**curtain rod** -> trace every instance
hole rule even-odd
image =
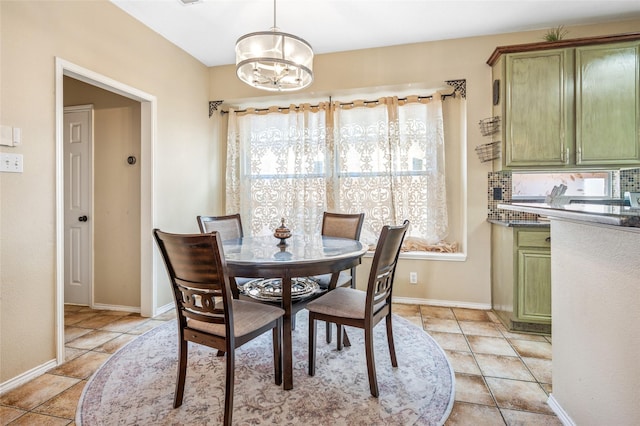
[[[456,91],[446,94],[441,95],[443,101],[444,100],[449,97],[456,97]],[[418,100],[427,99],[432,99],[434,95],[430,95],[426,96],[417,96]],[[341,102],[339,106],[353,106],[355,102]],[[272,107],[270,108],[259,108],[253,109],[257,112],[269,111]],[[373,100],[371,101],[363,101],[364,105],[370,104],[374,104],[380,102],[377,100]],[[291,107],[277,107],[278,111],[289,109]],[[234,111],[237,113],[247,112],[247,109],[246,109]],[[221,109],[220,114],[222,115],[226,114],[230,111],[222,110]],[[408,99],[405,97],[403,98],[398,98],[399,101],[405,101]],[[312,109],[320,106],[318,105],[311,105]],[[331,103],[331,96],[328,101]]]

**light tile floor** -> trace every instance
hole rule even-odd
[[[456,374],[456,393],[454,406],[446,425],[562,425],[546,403],[551,387],[551,340],[549,336],[514,333],[507,331],[492,312],[479,310],[398,304],[393,306],[396,313],[420,326],[436,339],[447,354]],[[73,425],[78,402],[87,380],[115,351],[144,332],[175,317],[173,311],[152,319],[124,312],[100,311],[78,306],[65,306],[65,330],[66,362],[43,375],[0,396],[0,425]]]

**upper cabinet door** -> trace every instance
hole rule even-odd
[[[640,160],[640,42],[633,42],[582,47],[576,48],[576,164],[588,165],[593,164],[603,165],[608,164],[616,165],[637,164]]]
[[[573,118],[573,58],[571,49],[557,49],[532,52],[509,54],[506,59],[506,77],[505,132],[505,167],[532,166],[565,166],[573,156],[572,145],[567,142],[573,140],[571,116]]]

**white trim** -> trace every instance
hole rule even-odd
[[[55,64],[56,174],[56,274],[56,339],[57,361],[61,365],[64,361],[64,234],[64,191],[63,142],[63,116],[64,106],[63,77],[68,76],[97,87],[140,102],[141,106],[141,201],[141,276],[141,299],[140,314],[151,318],[155,315],[157,299],[155,273],[157,259],[153,253],[153,242],[150,230],[155,222],[154,207],[154,148],[157,137],[157,100],[154,96],[72,63],[56,56]]]
[[[141,103],[141,159],[140,163],[141,171],[141,207],[140,218],[141,270],[141,312],[143,316],[154,317],[157,313],[157,283],[156,270],[160,260],[155,254],[151,229],[152,230],[156,222],[154,203],[155,197],[155,162],[154,149],[157,138],[157,100],[153,96],[151,101]]]
[[[468,155],[467,151],[468,141],[468,128],[467,124],[469,119],[466,98],[462,100],[464,106],[463,110],[464,116],[461,120],[462,129],[461,130],[461,159],[461,175],[462,189],[460,192],[460,196],[459,201],[462,205],[462,210],[461,214],[462,226],[461,234],[462,242],[462,252],[466,258],[469,249],[468,236],[468,192],[469,188],[468,181]]]
[[[451,261],[462,262],[467,260],[467,256],[466,252],[450,253],[429,252],[419,251],[410,251],[406,252],[400,252],[399,259],[421,260],[438,261]],[[374,251],[369,251],[362,257],[369,258],[373,258],[374,254]]]
[[[58,364],[56,359],[53,359],[33,368],[5,382],[0,384],[0,394],[4,394],[6,392],[16,388],[40,376],[49,370],[57,366]]]
[[[455,261],[462,262],[467,260],[467,256],[466,252],[450,253],[427,252],[413,251],[411,252],[402,252],[399,257],[401,259],[434,260],[435,261]]]
[[[558,402],[553,396],[553,394],[550,394],[547,403],[551,408],[553,412],[557,415],[559,419],[564,426],[576,426],[576,424],[570,417],[566,411],[562,408]]]
[[[156,310],[156,316],[163,314],[175,308],[175,303],[173,302],[171,302],[161,307],[158,307]]]
[[[99,310],[118,311],[136,313],[140,313],[141,309],[138,307],[118,305],[97,304],[93,304],[92,307]]]
[[[424,305],[438,306],[443,307],[458,308],[462,308],[484,310],[492,310],[491,304],[477,303],[457,301],[453,301],[430,299],[413,298],[403,297],[393,297],[392,300],[393,303],[403,304]]]

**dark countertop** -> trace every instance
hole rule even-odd
[[[575,204],[553,205],[542,203],[513,203],[509,204],[499,204],[498,208],[508,210],[538,214],[554,218],[558,218],[593,223],[626,227],[640,228],[640,209],[617,205],[587,204]]]
[[[543,221],[521,220],[506,220],[490,219],[486,219],[489,223],[501,226],[510,227],[549,227],[550,225],[549,221]]]

